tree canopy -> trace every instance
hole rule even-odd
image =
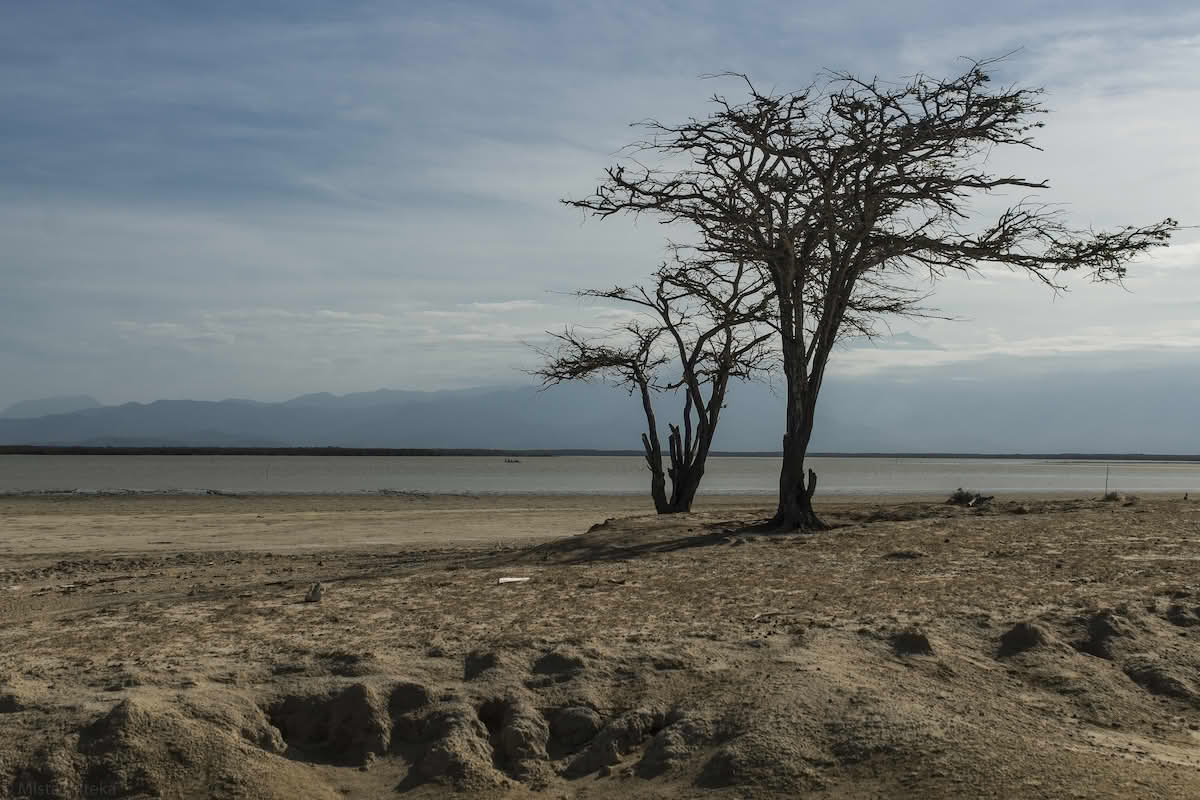
[[[773,361],[773,299],[768,278],[742,264],[727,264],[705,260],[688,262],[677,260],[663,265],[653,274],[649,287],[640,285],[580,291],[579,296],[616,301],[631,308],[633,316],[609,330],[589,335],[574,327],[553,335],[556,348],[539,350],[544,362],[535,372],[547,386],[570,380],[603,379],[639,395],[648,428],[642,436],[646,462],[651,474],[651,494],[659,514],[690,510],[715,435],[730,380],[750,380],[768,371]],[[683,394],[683,406],[679,424],[668,422],[668,462],[664,465],[655,396]]]
[[[817,399],[834,344],[849,327],[868,333],[882,316],[920,313],[921,283],[995,264],[1026,272],[1048,286],[1061,289],[1064,274],[1079,271],[1098,281],[1120,282],[1133,258],[1167,242],[1178,224],[1174,219],[1101,231],[1070,227],[1060,209],[1027,197],[1049,186],[1046,181],[990,171],[987,156],[999,147],[1038,149],[1032,134],[1043,125],[1040,88],[992,87],[992,61],[972,62],[962,74],[944,80],[920,74],[897,84],[832,72],[800,91],[779,94],[760,91],[746,76],[732,75],[744,85],[747,97],[736,102],[715,94],[711,114],[672,125],[653,119],[639,124],[648,136],[630,146],[590,197],[563,201],[603,218],[621,213],[650,214],[663,223],[688,223],[696,235],[688,244],[697,258],[748,265],[763,272],[774,294],[780,361],[788,386],[779,505],[773,524],[785,528],[822,527],[810,504],[817,475],[803,470]],[[973,206],[975,199],[1018,189],[1024,198],[988,217]]]

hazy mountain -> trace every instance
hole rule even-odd
[[[338,421],[338,413],[319,409],[290,408],[279,404],[250,404],[235,400],[215,402],[180,400],[160,400],[147,404],[131,403],[27,420],[0,420],[0,443],[70,444],[106,440],[160,440],[176,444],[250,446],[256,441],[290,444],[327,444],[307,440],[321,438],[321,432]]]
[[[0,418],[35,418],[52,414],[64,414],[86,409],[101,407],[100,403],[91,396],[80,395],[78,396],[63,396],[31,400],[16,403],[0,412]]]
[[[296,407],[342,409],[358,409],[404,405],[423,402],[433,402],[445,397],[458,397],[475,396],[495,391],[496,387],[477,387],[467,389],[434,391],[430,392],[381,389],[369,392],[363,392],[340,395],[324,392],[301,395],[284,402],[284,406]]]
[[[436,392],[379,391],[340,396],[325,394],[307,395],[282,403],[170,400],[90,409],[29,419],[0,419],[0,444],[150,444],[210,446],[316,446],[521,449],[561,448],[638,449],[644,424],[638,398],[602,385],[572,384],[541,391],[528,387]],[[1194,398],[1200,395],[1200,373],[1158,368],[1119,372],[1076,372],[1066,382],[1051,374],[997,375],[987,369],[958,366],[924,371],[919,380],[905,374],[829,380],[823,389],[811,449],[852,452],[1200,452],[1200,425],[1195,418]],[[779,450],[784,398],[761,384],[732,386],[715,443],[716,449],[747,451]],[[660,431],[679,411],[679,397],[659,398]]]

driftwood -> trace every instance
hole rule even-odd
[[[949,504],[970,507],[978,507],[987,504],[993,500],[995,496],[985,496],[979,493],[965,490],[960,487],[947,499],[946,503]]]

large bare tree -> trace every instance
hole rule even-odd
[[[996,147],[1036,148],[1031,134],[1041,126],[1040,88],[991,87],[989,71],[994,61],[974,62],[959,76],[941,80],[919,75],[896,85],[832,72],[802,91],[780,94],[761,92],[743,75],[747,98],[737,103],[715,95],[711,115],[673,125],[654,120],[640,123],[649,136],[631,147],[589,198],[563,201],[599,216],[647,212],[666,224],[687,223],[696,231],[695,249],[704,256],[753,265],[768,276],[774,291],[787,398],[778,507],[770,525],[781,529],[824,528],[811,505],[817,475],[803,470],[818,396],[833,346],[847,323],[869,327],[873,315],[911,312],[916,282],[993,264],[1024,271],[1058,290],[1062,273],[1079,270],[1100,281],[1120,281],[1131,258],[1166,242],[1179,224],[1173,220],[1103,231],[1072,229],[1055,208],[1022,200],[990,216],[974,210],[972,201],[1011,189],[1026,194],[1048,187],[1045,181],[990,172],[987,157]]]
[[[648,428],[642,437],[646,463],[651,475],[651,494],[658,513],[689,512],[701,481],[731,379],[747,380],[767,371],[776,348],[769,341],[774,338],[772,298],[768,283],[758,270],[704,259],[661,266],[653,275],[649,288],[640,285],[577,292],[578,296],[616,301],[631,306],[632,317],[610,330],[589,336],[572,327],[553,335],[555,348],[540,348],[544,364],[534,371],[547,387],[568,380],[602,379],[639,394]],[[681,393],[683,405],[680,424],[669,423],[667,462],[664,458],[654,397]]]

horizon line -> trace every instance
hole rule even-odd
[[[0,455],[136,455],[323,456],[430,457],[549,457],[578,456],[615,457],[644,456],[644,451],[624,449],[608,450],[582,448],[531,448],[527,449],[467,448],[374,448],[331,446],[221,447],[174,445],[151,446],[55,445],[0,445]],[[1078,460],[1097,461],[1200,461],[1200,454],[1115,453],[1105,452],[1001,453],[937,451],[819,451],[806,454],[811,458],[917,458]],[[783,451],[712,451],[709,457],[781,458]]]

